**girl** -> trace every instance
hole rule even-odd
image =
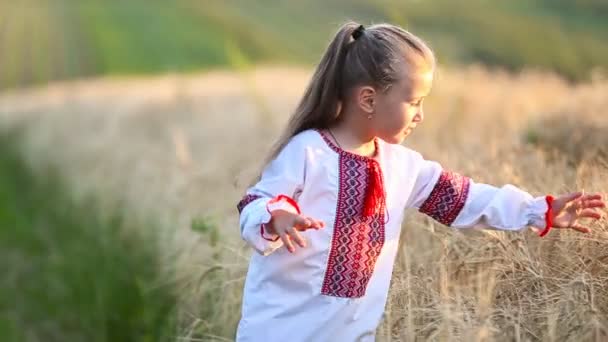
[[[242,314],[237,333],[238,341],[340,341],[373,340],[385,306],[405,208],[413,207],[445,225],[458,228],[477,227],[517,231],[529,226],[538,228],[542,237],[552,228],[569,228],[582,232],[589,231],[578,220],[582,218],[600,219],[597,209],[606,206],[600,195],[575,193],[554,198],[550,196],[534,197],[510,184],[499,188],[474,182],[467,177],[445,170],[436,162],[426,160],[418,153],[399,144],[424,120],[422,105],[431,88],[436,57],[422,40],[401,28],[386,24],[375,25],[368,28],[349,22],[339,30],[322,58],[304,95],[258,182],[249,189],[239,205],[241,237],[256,250],[251,259],[244,287]]]

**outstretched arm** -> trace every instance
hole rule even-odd
[[[599,194],[584,195],[578,193],[560,196],[554,199],[550,196],[534,196],[510,184],[499,187],[474,182],[469,178],[443,169],[439,163],[425,160],[419,155],[417,178],[407,206],[416,208],[421,212],[450,227],[463,228],[485,228],[505,230],[518,230],[531,226],[541,230],[541,236],[545,235],[551,227],[570,228],[580,231],[589,231],[578,222],[584,218],[600,219],[600,215],[595,209],[606,207]]]

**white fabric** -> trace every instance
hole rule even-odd
[[[345,298],[320,294],[332,242],[340,180],[339,165],[340,155],[326,143],[318,131],[308,130],[295,136],[267,167],[258,183],[248,190],[246,194],[262,196],[243,207],[240,217],[241,236],[257,251],[251,257],[244,288],[241,319],[237,331],[236,341],[373,341],[385,308],[405,207],[420,208],[432,191],[442,172],[441,166],[435,162],[424,160],[420,154],[400,145],[389,144],[379,140],[379,160],[383,175],[389,221],[385,226],[384,243],[363,298]],[[509,184],[501,188],[471,182],[467,201],[451,226],[461,228],[469,227],[520,230],[529,225],[544,228],[544,217],[547,207],[543,197],[535,197]],[[324,221],[326,226],[318,230],[312,229],[300,233],[308,241],[305,248],[296,247],[295,254],[288,253],[281,240],[272,243],[260,236],[260,226],[271,219],[265,204],[280,193],[292,197],[298,204],[303,214]]]

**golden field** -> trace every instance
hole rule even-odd
[[[157,221],[163,237],[157,249],[163,260],[163,281],[156,285],[172,284],[179,297],[180,340],[231,340],[239,317],[241,291],[250,249],[240,240],[236,205],[298,100],[310,76],[310,69],[261,66],[240,72],[218,70],[199,74],[130,78],[105,78],[51,84],[43,87],[5,92],[0,95],[0,126],[25,129],[21,151],[33,169],[44,170],[47,165],[58,166],[76,199],[90,194],[109,203],[119,201],[133,217]],[[447,340],[470,341],[502,340],[529,341],[608,341],[608,220],[602,219],[588,235],[556,230],[541,240],[532,230],[519,233],[452,230],[413,212],[406,217],[384,321],[377,332],[379,341]],[[464,69],[438,71],[433,91],[426,103],[424,124],[404,143],[448,168],[493,185],[514,184],[536,195],[555,194],[576,190],[608,192],[608,111],[608,79],[598,75],[589,83],[572,85],[554,75],[526,71],[516,75],[471,66]]]

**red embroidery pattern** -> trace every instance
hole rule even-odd
[[[443,171],[440,176],[434,188],[428,198],[421,206],[419,211],[431,217],[444,225],[449,226],[452,224],[464,206],[469,193],[470,179],[466,177],[453,172]]]
[[[262,197],[263,196],[258,195],[249,194],[245,195],[237,205],[237,209],[240,215],[244,207],[253,201]]]
[[[366,157],[348,154],[339,150],[339,190],[336,213],[336,217],[330,253],[322,287],[321,293],[325,295],[353,298],[364,296],[365,292],[384,242],[385,235],[384,210],[385,206],[384,199],[380,207],[373,215],[366,217],[363,214],[364,199],[369,181],[368,163]],[[332,143],[322,134],[328,144],[334,148]]]

